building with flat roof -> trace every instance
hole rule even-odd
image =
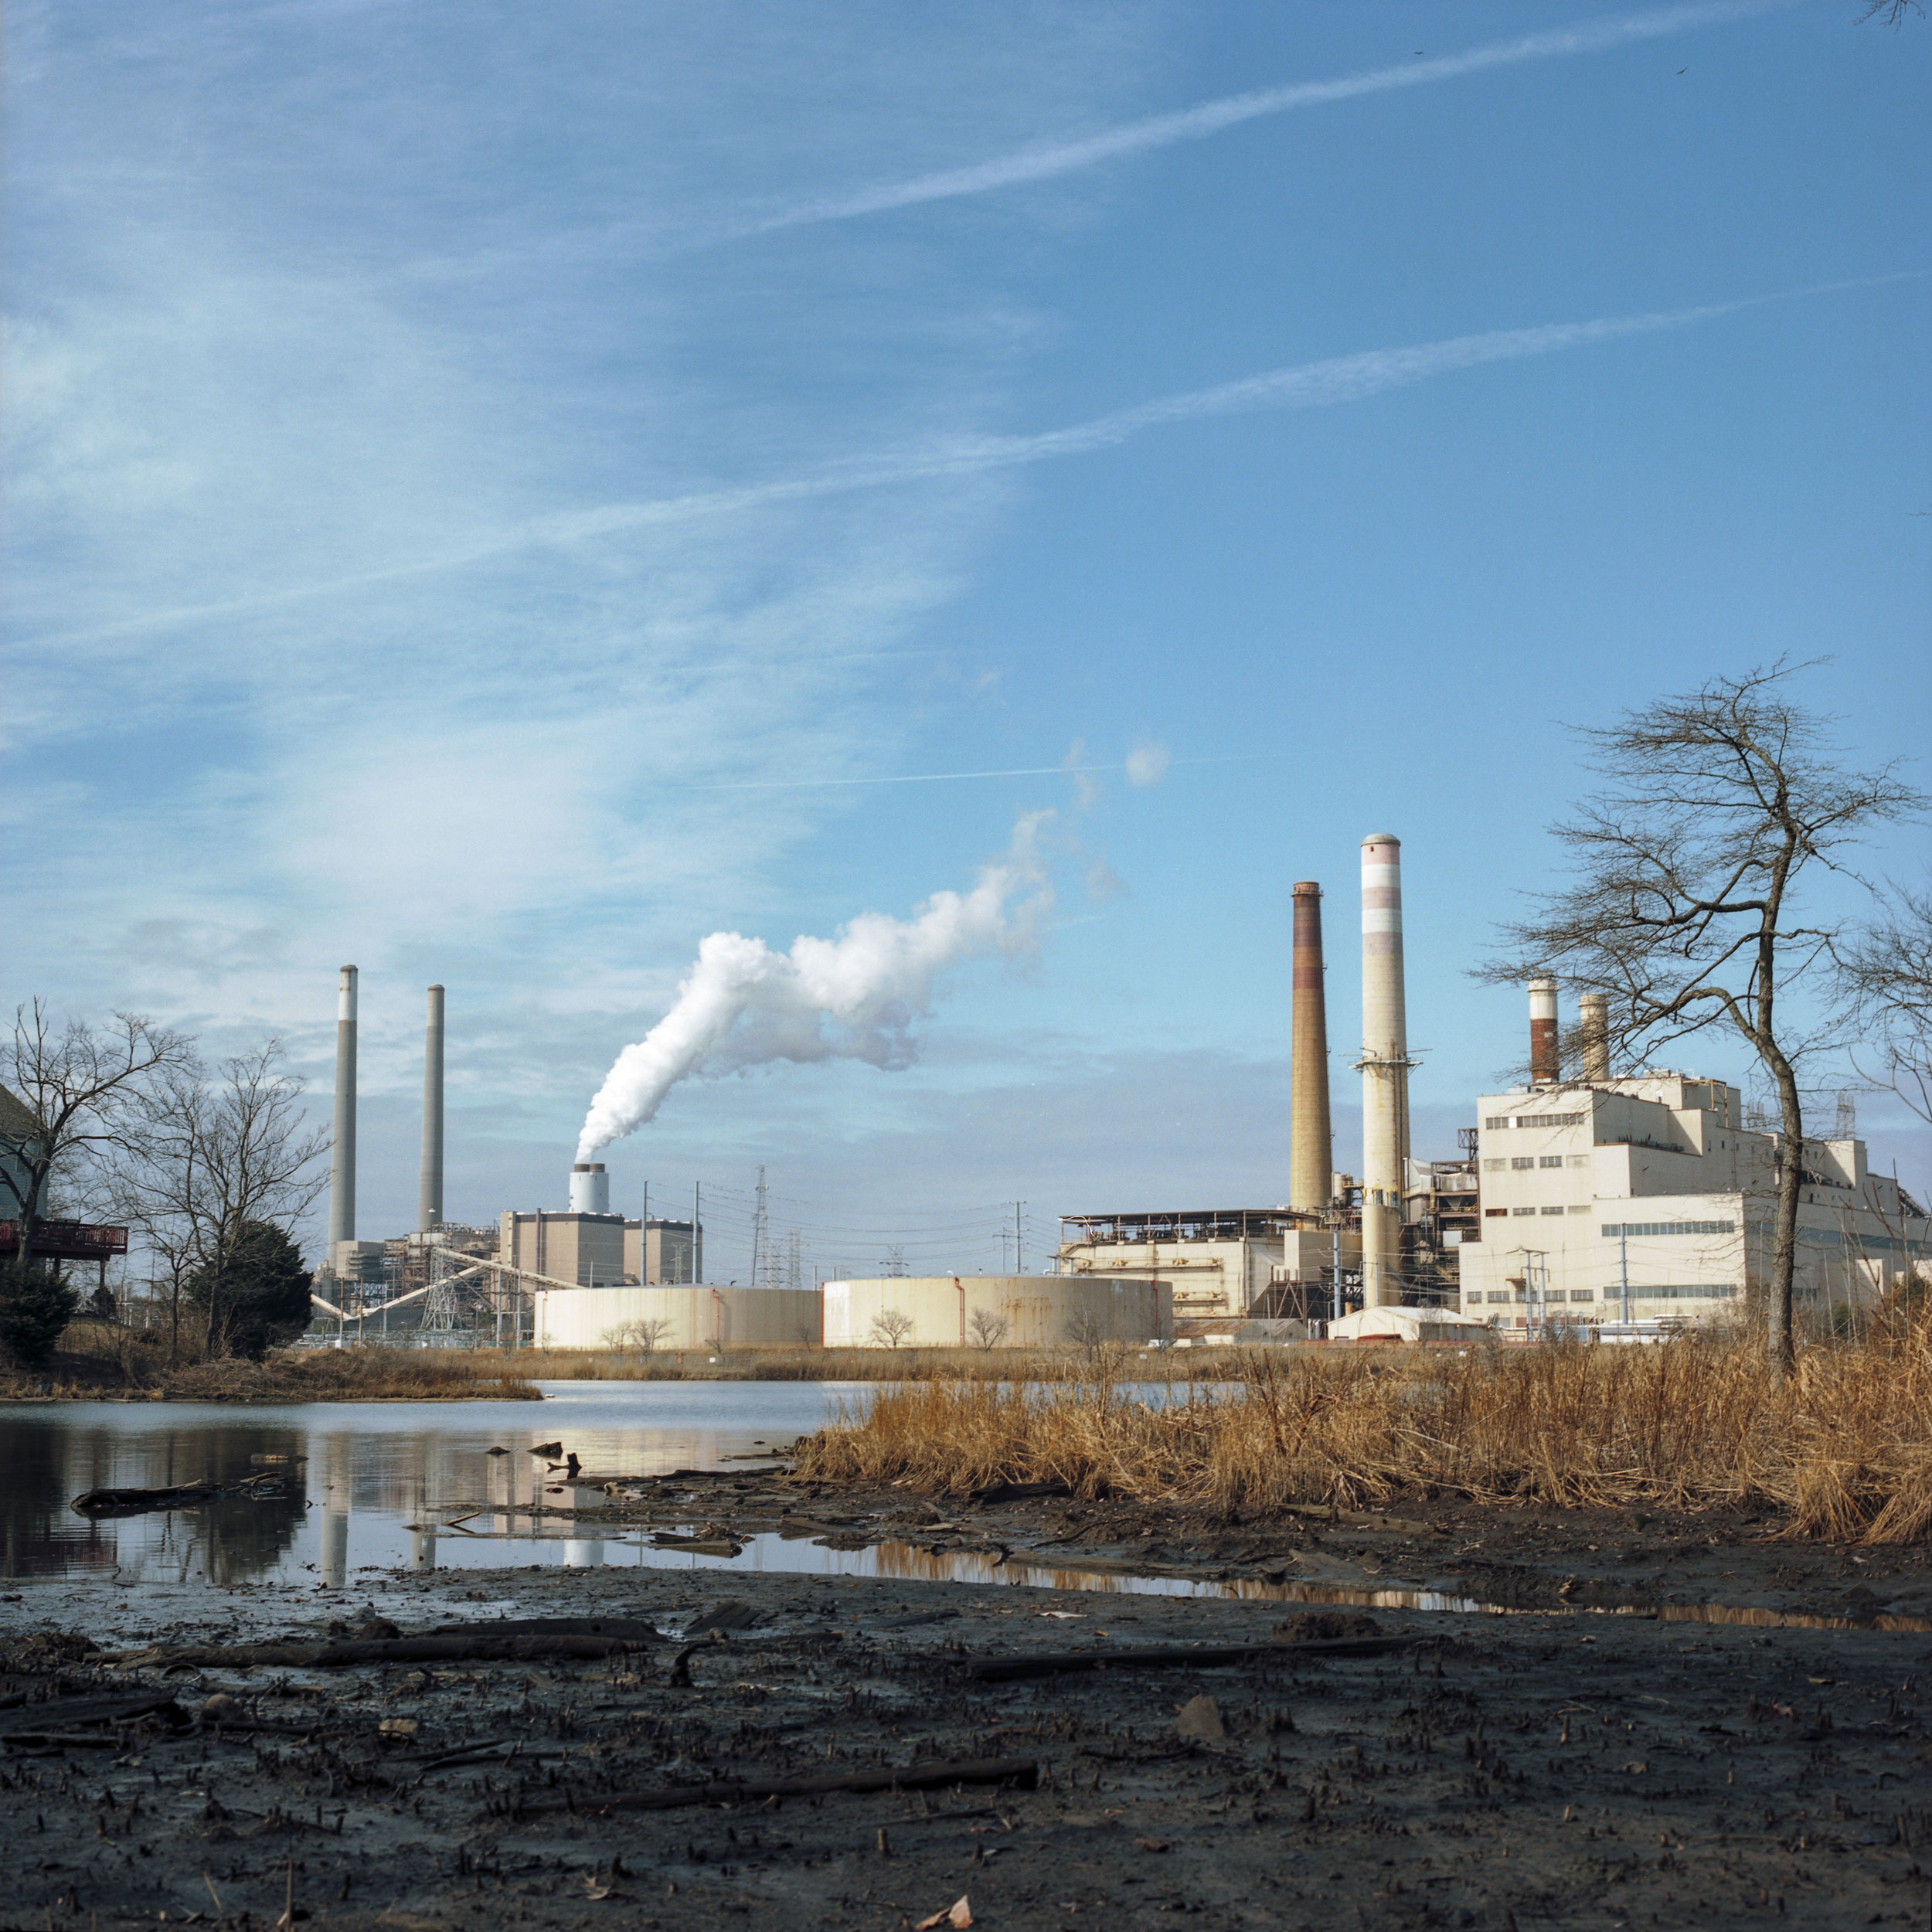
[[[1573,1325],[1672,1317],[1705,1323],[1735,1319],[1770,1277],[1780,1134],[1744,1124],[1738,1090],[1722,1082],[1662,1072],[1581,1083],[1548,1082],[1479,1100],[1480,1224],[1459,1243],[1463,1310],[1504,1328],[1525,1328],[1558,1317]],[[1864,1141],[1852,1137],[1804,1142],[1794,1298],[1824,1315],[1838,1305],[1868,1306],[1891,1277],[1921,1263],[1932,1247],[1924,1210],[1889,1177],[1870,1172]]]

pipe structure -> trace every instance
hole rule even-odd
[[[443,1224],[444,1218],[444,1094],[445,989],[440,984],[428,987],[425,1055],[421,1159],[419,1195],[419,1233],[426,1233]]]
[[[573,1165],[570,1182],[570,1209],[572,1213],[607,1215],[610,1212],[609,1178],[604,1163],[577,1163]]]
[[[1332,1152],[1321,899],[1319,883],[1304,880],[1293,886],[1291,1115],[1289,1206],[1294,1209],[1317,1212],[1328,1206],[1332,1192]]]
[[[338,981],[338,1029],[333,1134],[331,1149],[328,1261],[332,1270],[338,1257],[337,1243],[355,1240],[355,1223],[358,968],[352,964],[341,968]]]
[[[1610,1077],[1608,1043],[1608,1000],[1603,993],[1585,993],[1580,997],[1580,1072],[1584,1080],[1592,1083],[1607,1083]]]
[[[1530,1080],[1532,1087],[1557,1084],[1560,1078],[1560,1062],[1557,981],[1546,978],[1532,981],[1528,986],[1530,1042]]]
[[[1406,1044],[1400,839],[1392,835],[1376,834],[1365,838],[1361,847],[1363,1046],[1359,1066],[1363,1076],[1364,1155],[1362,1199],[1362,1270],[1365,1308],[1400,1303],[1402,1193],[1409,1151],[1407,1085],[1410,1062]]]

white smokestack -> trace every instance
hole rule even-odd
[[[604,1164],[580,1162],[573,1165],[570,1182],[570,1211],[574,1213],[605,1215],[610,1213],[609,1179]]]
[[[355,1148],[358,1012],[358,968],[352,964],[341,968],[338,979],[338,1034],[328,1219],[329,1262],[333,1267],[338,1243],[355,1239]]]
[[[1400,840],[1391,835],[1372,835],[1362,842],[1362,969],[1364,1157],[1362,1216],[1364,1304],[1367,1308],[1400,1302],[1401,1202],[1409,1150],[1406,1005]]]
[[[873,913],[860,915],[832,940],[801,936],[787,953],[774,953],[760,940],[723,931],[706,937],[670,1010],[642,1040],[624,1049],[590,1107],[577,1148],[579,1162],[651,1119],[672,1086],[693,1073],[728,1071],[784,1059],[801,1063],[858,1058],[885,1070],[905,1067],[916,1055],[910,1024],[928,1005],[937,975],[955,961],[997,951],[1015,951],[1029,946],[1053,903],[1052,889],[1033,846],[1043,813],[1022,815],[1007,855],[983,868],[971,893],[937,892],[906,922]],[[1031,895],[1015,906],[1015,896],[1031,887]]]
[[[422,1141],[419,1192],[419,1233],[427,1233],[441,1225],[444,1219],[444,1087],[445,989],[439,984],[427,988]]]

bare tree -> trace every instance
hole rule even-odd
[[[1859,15],[1856,24],[1861,25],[1875,18],[1881,19],[1887,24],[1896,29],[1911,14],[1923,17],[1923,8],[1920,0],[1867,0],[1864,9]]]
[[[975,1311],[969,1324],[970,1333],[975,1345],[984,1352],[991,1352],[1004,1341],[1009,1331],[1009,1322],[1006,1318],[986,1308]]]
[[[1879,917],[1838,951],[1839,981],[1860,1037],[1880,1059],[1876,1072],[1852,1056],[1862,1076],[1889,1087],[1914,1114],[1932,1124],[1932,892],[1902,888],[1894,891]]]
[[[1069,1318],[1066,1325],[1066,1333],[1068,1341],[1083,1351],[1090,1353],[1097,1349],[1107,1340],[1107,1325],[1100,1315],[1089,1309],[1078,1309]]]
[[[896,1349],[915,1327],[913,1318],[900,1310],[888,1308],[874,1317],[870,1325],[870,1335],[874,1342]]]
[[[648,1355],[670,1332],[673,1324],[666,1318],[642,1318],[620,1325],[607,1332],[606,1340],[616,1348],[634,1348]]]
[[[181,1295],[189,1276],[220,1267],[239,1248],[250,1224],[265,1224],[291,1233],[325,1186],[328,1134],[320,1128],[304,1132],[303,1082],[281,1072],[282,1046],[273,1039],[254,1050],[230,1058],[213,1074],[191,1058],[179,1061],[143,1090],[105,1164],[107,1198],[140,1236],[170,1284],[171,1359],[179,1356]]]
[[[1781,1114],[1767,1342],[1773,1363],[1787,1370],[1793,1361],[1792,1289],[1798,1204],[1805,1150],[1798,1062],[1828,1040],[1789,1015],[1780,1002],[1828,964],[1837,928],[1806,921],[1796,889],[1807,866],[1842,869],[1836,856],[1868,825],[1911,815],[1923,801],[1887,767],[1875,774],[1848,775],[1835,761],[1823,721],[1793,702],[1782,687],[1794,668],[1781,661],[1768,669],[1716,679],[1684,696],[1663,698],[1607,726],[1580,730],[1603,787],[1554,833],[1577,862],[1573,883],[1543,899],[1535,917],[1503,928],[1506,954],[1478,972],[1490,983],[1521,984],[1546,975],[1608,998],[1611,1063],[1641,1063],[1660,1046],[1715,1027],[1743,1039],[1777,1089]]]
[[[0,1073],[26,1111],[17,1129],[0,1131],[0,1208],[29,1233],[31,1223],[46,1216],[50,1184],[57,1175],[61,1185],[79,1194],[89,1190],[103,1162],[124,1146],[145,1088],[192,1060],[192,1041],[134,1014],[116,1012],[111,1025],[97,1029],[77,1019],[58,1029],[39,997],[17,1009],[12,1040],[0,1049]]]

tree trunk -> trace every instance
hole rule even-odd
[[[1770,1062],[1780,1095],[1782,1131],[1780,1145],[1767,1349],[1774,1369],[1782,1377],[1794,1368],[1794,1291],[1797,1218],[1803,1159],[1803,1122],[1801,1098],[1793,1070],[1782,1054],[1776,1054]]]

